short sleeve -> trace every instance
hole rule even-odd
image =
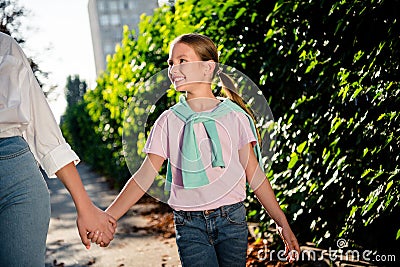
[[[253,147],[257,142],[257,139],[252,130],[248,116],[240,112],[236,112],[239,124],[238,122],[239,134],[239,142],[238,147],[239,151],[245,144],[252,143]]]
[[[169,153],[168,130],[168,122],[167,117],[168,111],[164,111],[160,116],[155,122],[151,130],[148,138],[144,147],[143,152],[147,154],[152,153],[160,156],[165,159],[169,157]]]

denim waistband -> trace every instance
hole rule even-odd
[[[234,210],[244,205],[243,201],[241,201],[236,203],[219,207],[219,208],[207,210],[197,211],[186,211],[180,210],[178,211],[174,210],[174,212],[178,213],[186,218],[188,218],[196,216],[206,216],[217,215],[226,216],[226,215],[230,210]]]
[[[26,141],[20,136],[16,136],[12,137],[0,138],[0,160],[4,160],[16,157],[30,151],[30,149]]]

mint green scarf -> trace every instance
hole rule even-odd
[[[248,118],[253,134],[257,137],[256,129],[253,120],[250,115],[239,106],[227,98],[222,102],[211,112],[194,112],[188,104],[184,95],[180,95],[180,102],[170,108],[178,118],[185,122],[181,155],[181,163],[183,184],[184,188],[189,189],[200,187],[208,184],[209,180],[206,174],[201,157],[201,155],[197,144],[196,137],[193,127],[194,123],[203,123],[206,131],[212,143],[212,167],[225,167],[222,154],[222,150],[215,122],[215,119],[219,118],[233,111],[238,111],[244,113]],[[172,173],[169,158],[168,160],[165,190],[170,191],[172,180]],[[258,143],[254,147],[254,151],[261,167],[263,170],[261,151]]]

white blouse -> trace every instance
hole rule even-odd
[[[0,32],[0,138],[16,136],[22,136],[27,142],[33,154],[38,162],[46,172],[49,177],[55,177],[55,173],[60,169],[72,161],[77,164],[80,159],[65,140],[50,108],[46,100],[42,90],[33,73],[27,58],[21,48],[12,37]]]

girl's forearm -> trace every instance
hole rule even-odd
[[[285,215],[280,207],[272,188],[270,183],[266,177],[265,174],[260,167],[257,159],[254,153],[251,145],[250,144],[246,147],[245,147],[239,151],[239,154],[242,164],[246,171],[247,180],[254,192],[258,199],[265,209],[269,215],[275,222],[278,226],[283,227],[289,226]]]
[[[164,161],[164,158],[154,154],[148,154],[138,171],[130,178],[124,187],[116,198],[106,210],[107,214],[108,213],[117,220],[125,214],[129,209],[132,206],[142,197],[147,190],[152,184],[156,176]]]
[[[260,202],[267,212],[268,214],[275,222],[279,227],[286,227],[288,226],[288,222],[284,213],[280,207],[279,204],[276,199],[275,195],[271,186],[265,175],[263,175],[264,179],[264,180],[260,185],[258,188],[256,188],[254,192]]]
[[[133,176],[126,184],[122,190],[116,198],[106,210],[107,213],[117,220],[121,217],[143,196],[145,192],[136,182]]]

